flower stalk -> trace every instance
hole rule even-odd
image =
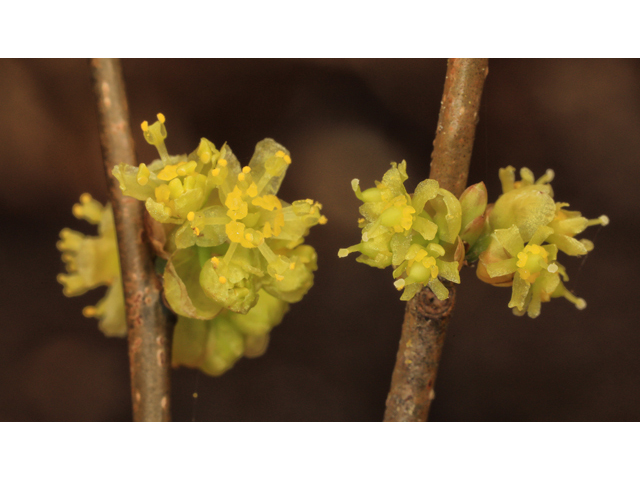
[[[429,289],[424,288],[407,303],[397,359],[386,404],[384,421],[426,421],[431,401],[434,397],[434,386],[447,328],[455,300],[455,287],[449,283],[449,298],[440,301]],[[430,178],[439,182],[440,187],[450,191],[458,198],[466,187],[476,125],[479,119],[479,108],[484,82],[488,73],[488,59],[449,59],[443,95],[432,156]]]
[[[169,320],[161,305],[161,286],[155,273],[151,248],[145,233],[143,213],[144,205],[133,198],[123,196],[118,183],[112,172],[113,168],[120,163],[137,166],[129,121],[128,107],[120,62],[116,59],[92,59],[90,63],[95,96],[97,101],[101,143],[110,199],[112,203],[120,256],[127,322],[133,410],[133,421],[170,421],[170,337]]]

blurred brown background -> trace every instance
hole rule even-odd
[[[258,140],[271,136],[291,149],[293,162],[279,195],[287,201],[308,197],[321,201],[330,223],[314,228],[308,240],[320,253],[315,286],[274,331],[266,356],[252,360],[243,359],[224,376],[215,379],[184,368],[172,372],[174,420],[293,421],[379,421],[382,417],[400,333],[404,305],[392,284],[391,270],[377,270],[337,256],[338,249],[358,242],[358,204],[349,183],[356,176],[365,187],[381,177],[391,161],[407,160],[410,192],[427,175],[446,67],[446,60],[123,60],[133,126],[161,111],[167,118],[169,151],[174,154],[192,151],[203,135],[218,145],[227,141],[244,164]],[[543,306],[539,319],[513,317],[507,306],[509,289],[492,288],[476,280],[474,269],[465,269],[445,347],[430,418],[435,421],[640,421],[640,362],[639,281],[636,219],[640,209],[640,62],[636,60],[490,60],[469,182],[486,181],[491,202],[499,195],[498,167],[530,167],[538,177],[548,168],[554,168],[556,200],[565,201],[591,219],[606,213],[612,221],[607,228],[591,227],[583,236],[595,241],[596,250],[583,259],[564,259],[571,279],[567,286],[589,303],[582,312],[561,298]],[[0,165],[4,176],[0,193],[0,421],[130,421],[126,340],[103,338],[94,321],[81,316],[82,306],[95,303],[103,291],[68,300],[54,277],[64,268],[55,246],[59,230],[66,226],[93,234],[91,227],[71,216],[71,206],[85,190],[105,202],[106,191],[87,61],[83,60],[0,60]],[[155,150],[134,130],[139,161],[154,160]]]

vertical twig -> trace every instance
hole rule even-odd
[[[118,59],[92,59],[90,63],[98,109],[101,143],[110,197],[113,208],[118,241],[125,298],[128,329],[128,339],[134,421],[170,421],[170,383],[169,379],[170,343],[168,319],[163,311],[161,301],[161,288],[155,273],[151,251],[144,229],[143,204],[135,199],[123,196],[117,181],[111,173],[114,166],[121,163],[137,166],[129,121],[128,107],[120,63]]]
[[[390,391],[386,402],[385,421],[426,421],[431,401],[434,397],[433,389],[446,332],[455,301],[455,289],[452,284],[447,283],[450,293],[449,299],[439,301],[427,287],[407,303],[399,348],[392,378]],[[488,73],[488,59],[449,59],[443,95],[432,156],[430,178],[437,179],[441,186],[458,196],[464,191],[466,185],[476,126],[479,119],[478,112],[485,79]]]

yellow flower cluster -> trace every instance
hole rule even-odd
[[[439,187],[435,180],[425,180],[418,185],[414,194],[408,194],[404,186],[407,177],[405,160],[398,165],[392,162],[392,167],[385,173],[381,182],[376,182],[376,186],[361,192],[358,179],[352,180],[352,186],[357,198],[363,202],[359,212],[364,216],[358,223],[362,230],[361,242],[348,248],[340,249],[337,256],[344,257],[353,252],[362,254],[355,260],[379,268],[394,266],[393,276],[397,290],[404,290],[401,300],[410,300],[423,286],[428,286],[439,299],[446,299],[450,293],[438,277],[457,283],[460,282],[459,271],[464,253],[463,245],[458,235],[461,229],[462,213],[460,202],[448,191]]]
[[[158,222],[152,230],[162,232],[161,238],[152,238],[159,259],[158,267],[163,273],[165,300],[178,317],[173,346],[173,364],[199,368],[211,375],[219,375],[232,366],[242,355],[254,357],[265,350],[270,329],[280,322],[290,303],[300,301],[313,284],[313,273],[317,268],[317,256],[314,248],[303,243],[312,226],[328,222],[319,203],[306,199],[288,204],[276,196],[291,160],[290,152],[271,138],[259,142],[249,165],[242,167],[227,144],[217,149],[213,143],[203,138],[195,151],[187,155],[170,156],[164,142],[167,136],[164,116],[159,113],[157,123],[142,123],[144,138],[157,148],[160,158],[148,165],[131,166],[120,164],[112,170],[124,194],[143,201],[153,222]],[[70,275],[60,277],[67,294],[79,294],[97,284],[80,278],[83,271],[100,271],[102,283],[118,285],[119,270],[110,271],[107,280],[105,266],[117,266],[117,248],[114,236],[107,238],[112,256],[100,258],[96,249],[91,250],[75,236],[63,231],[64,250]],[[95,220],[95,204],[84,202],[73,211],[87,211],[86,215]],[[84,270],[71,261],[70,252],[83,259]],[[112,218],[103,217],[104,224],[113,230]],[[101,304],[85,313],[99,315]],[[127,331],[123,324],[119,335]]]
[[[540,314],[541,304],[555,297],[563,297],[575,304],[578,309],[586,308],[586,301],[573,295],[562,282],[569,279],[565,269],[557,260],[558,251],[573,256],[584,255],[593,248],[593,243],[586,239],[579,240],[574,237],[585,230],[588,226],[609,224],[609,219],[605,215],[590,221],[577,212],[564,210],[568,203],[555,202],[550,184],[554,177],[554,172],[549,170],[537,180],[529,169],[524,168],[520,170],[521,180],[515,181],[515,169],[511,166],[500,170],[503,192],[494,205],[489,206],[484,238],[477,242],[487,246],[479,255],[477,274],[482,281],[499,286],[512,286],[512,295],[509,306],[517,316],[527,314],[533,319]]]

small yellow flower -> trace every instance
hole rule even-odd
[[[84,316],[98,318],[100,329],[108,336],[125,336],[127,331],[121,275],[116,236],[111,205],[104,206],[94,199],[87,192],[80,197],[80,202],[74,205],[72,211],[76,217],[98,226],[98,236],[93,237],[65,228],[60,233],[61,240],[57,243],[57,247],[61,252],[67,273],[58,275],[57,279],[64,287],[63,293],[67,296],[76,296],[102,285],[109,286],[105,295],[95,306],[88,306],[83,309]]]

